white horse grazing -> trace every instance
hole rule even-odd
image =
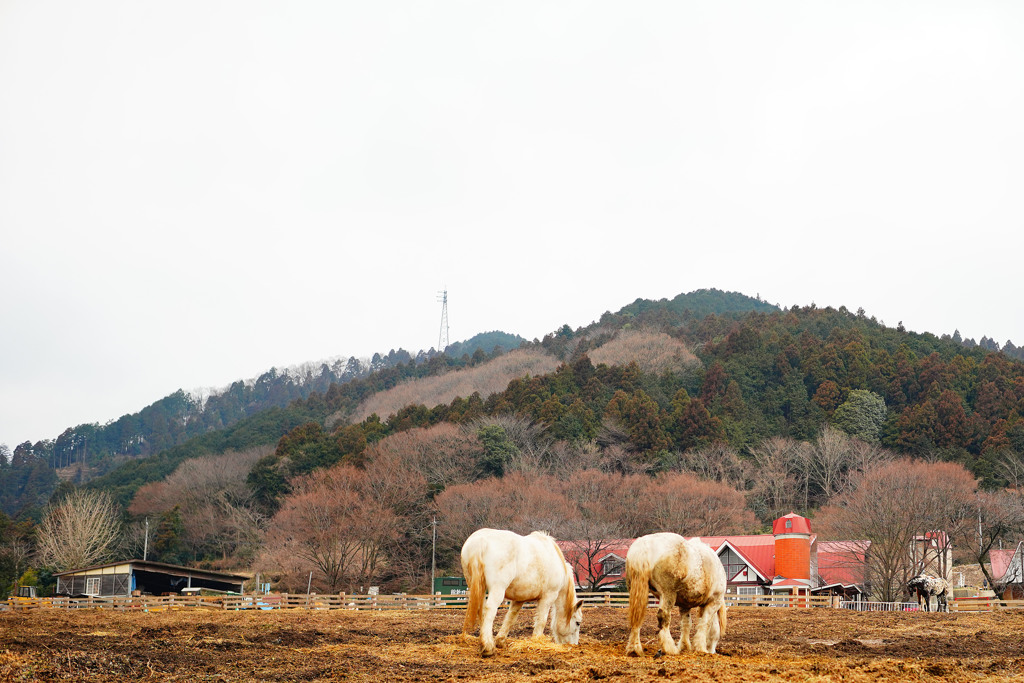
[[[666,654],[679,654],[682,648],[715,654],[719,639],[725,634],[727,617],[724,601],[726,578],[722,563],[710,547],[698,539],[686,539],[675,533],[655,533],[638,538],[627,551],[626,571],[629,588],[629,638],[626,648],[626,655],[641,656],[643,652],[639,634],[646,611],[649,590],[660,598],[658,612],[659,636],[662,651]],[[677,604],[681,610],[681,632],[678,646],[673,642],[670,631],[671,611]],[[691,646],[689,613],[692,608],[700,608],[694,641]]]
[[[468,636],[480,619],[481,654],[485,657],[493,655],[496,647],[502,647],[509,631],[524,602],[538,600],[534,622],[533,637],[540,637],[552,606],[551,637],[555,643],[577,644],[582,616],[582,601],[577,602],[573,573],[562,552],[550,536],[542,532],[534,532],[525,537],[509,531],[484,528],[472,533],[462,547],[461,562],[468,588],[469,598],[462,634]],[[495,640],[493,624],[498,607],[505,598],[512,602]]]

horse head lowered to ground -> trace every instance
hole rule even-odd
[[[659,637],[662,651],[666,654],[679,654],[682,648],[715,654],[719,639],[725,632],[727,619],[724,601],[726,578],[722,563],[710,547],[698,539],[686,539],[675,533],[655,533],[638,538],[628,550],[626,560],[627,582],[629,586],[629,637],[626,648],[627,655],[641,656],[643,651],[638,632],[646,614],[649,590],[660,598],[658,611]],[[673,642],[670,631],[671,611],[674,606],[679,606],[681,617],[681,631],[678,645]],[[692,608],[700,608],[694,640],[691,647],[689,613]]]
[[[936,611],[949,611],[947,599],[949,590],[948,582],[943,579],[921,574],[908,581],[907,588],[912,596],[916,595],[917,601],[920,606],[923,597],[925,611],[930,611],[931,596],[936,596]]]
[[[548,534],[536,531],[525,537],[507,530],[479,529],[468,537],[462,548],[461,563],[469,594],[463,634],[468,636],[479,620],[482,656],[493,655],[496,647],[502,647],[509,631],[524,602],[536,600],[538,604],[535,615],[533,637],[542,635],[549,611],[551,615],[551,637],[555,643],[577,644],[582,616],[582,601],[577,601],[573,573],[556,543]],[[511,606],[503,621],[496,638],[493,633],[493,624],[498,607],[505,598],[511,601]]]

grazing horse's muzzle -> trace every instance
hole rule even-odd
[[[557,644],[565,644],[578,645],[580,630],[582,622],[582,609],[583,601],[579,600],[575,605],[572,613],[567,623],[557,625],[552,628],[552,640]]]

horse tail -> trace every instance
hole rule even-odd
[[[474,630],[481,614],[486,591],[485,577],[481,561],[477,556],[470,559],[464,568],[468,590],[468,599],[463,629],[463,633],[468,635]]]
[[[627,553],[626,568],[626,579],[629,590],[629,611],[628,618],[631,629],[642,623],[646,613],[649,590],[649,583],[652,569],[650,561],[646,553],[637,553],[632,558]]]
[[[717,618],[718,617],[720,632],[719,637],[724,638],[726,632],[727,622],[727,616],[728,606],[723,602],[718,612]]]

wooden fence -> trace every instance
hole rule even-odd
[[[951,611],[964,612],[981,612],[998,611],[1012,609],[1024,609],[1024,600],[1003,600],[996,597],[978,597],[974,598],[957,598],[949,603]]]
[[[364,595],[346,594],[332,595],[271,593],[250,595],[202,596],[159,596],[90,598],[10,598],[4,603],[0,601],[0,611],[12,611],[46,609],[99,609],[148,612],[185,609],[246,610],[352,610],[379,611],[437,609],[465,609],[466,595]],[[842,608],[863,611],[916,611],[917,603],[842,602],[830,596],[792,596],[766,595],[748,596],[726,595],[726,604],[731,608]],[[1003,600],[996,598],[959,598],[949,602],[950,610],[958,612],[984,612],[1024,608],[1024,600]],[[577,595],[584,603],[584,607],[607,607],[624,608],[628,606],[628,593],[582,592]],[[657,600],[651,595],[648,605],[655,607]]]
[[[76,598],[64,597],[30,598],[10,597],[6,603],[0,603],[0,610],[11,611],[42,609],[98,609],[122,611],[145,611],[150,612],[183,609],[223,609],[220,597],[171,595],[165,596],[120,597],[93,597]]]

